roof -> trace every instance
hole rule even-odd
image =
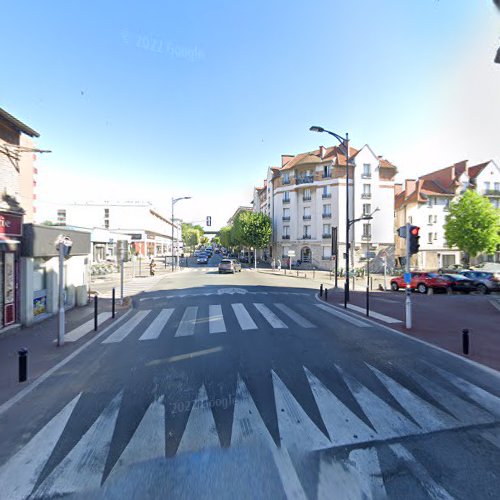
[[[473,179],[477,177],[484,169],[490,162],[490,161],[483,163],[469,168],[468,170],[469,178]]]
[[[8,113],[4,109],[0,108],[0,118],[2,118],[6,121],[17,130],[23,133],[32,137],[38,137],[41,135],[31,128],[26,125],[16,118]]]

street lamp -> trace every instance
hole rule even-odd
[[[314,132],[327,133],[336,138],[346,150],[346,253],[346,278],[344,292],[344,303],[346,308],[349,300],[349,260],[350,238],[349,239],[350,231],[349,210],[349,136],[347,132],[345,138],[335,133],[318,126],[312,126],[309,130]]]
[[[172,260],[172,273],[174,270],[174,206],[178,201],[186,199],[191,199],[190,195],[187,197],[172,198],[171,211],[171,227],[172,225],[171,234],[172,250],[171,254]],[[176,255],[177,257],[177,253],[176,251]]]

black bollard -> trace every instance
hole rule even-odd
[[[98,329],[98,297],[96,294],[94,297],[94,330],[97,331]]]
[[[112,318],[115,318],[115,288],[113,288],[112,291]]]
[[[370,312],[369,303],[369,288],[370,287],[366,286],[366,316],[369,316],[369,310]]]
[[[324,296],[323,295],[323,284],[320,284],[320,297]]]
[[[326,287],[324,291],[325,295],[325,301],[328,301],[328,290]]]
[[[467,329],[463,329],[462,332],[462,338],[463,350],[463,354],[468,355],[469,353],[469,330]]]
[[[26,348],[22,348],[18,350],[19,362],[19,382],[25,382],[27,379],[27,357],[28,351]]]

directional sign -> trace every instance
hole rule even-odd
[[[287,253],[288,256],[291,257],[295,257],[296,255],[294,250],[289,250]]]
[[[405,284],[410,284],[411,282],[411,273],[404,273],[404,280]]]

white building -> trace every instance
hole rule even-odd
[[[173,224],[168,217],[157,209],[149,202],[138,201],[116,202],[105,201],[103,202],[87,202],[58,205],[39,213],[39,220],[48,220],[58,224],[94,228],[101,228],[130,236],[131,244],[136,252],[144,256],[155,256],[172,255],[172,239],[179,242],[181,238],[180,224]]]
[[[448,246],[445,239],[444,226],[449,204],[462,194],[467,189],[474,189],[479,193],[489,198],[494,207],[500,208],[500,169],[493,160],[474,166],[469,167],[467,161],[462,161],[451,166],[429,173],[415,180],[406,180],[405,185],[397,184],[395,194],[395,229],[408,223],[420,227],[419,253],[412,257],[412,265],[423,270],[433,270],[450,267],[461,262],[461,254],[459,250]],[[488,261],[500,262],[500,250],[493,255],[482,255],[473,260],[473,264]],[[405,255],[405,239],[396,238],[396,259],[398,260]]]
[[[339,268],[345,265],[343,257],[346,247],[346,159],[344,146],[326,148],[322,146],[317,150],[292,156],[283,154],[281,168],[269,168],[265,189],[254,191],[254,205],[256,210],[265,211],[271,216],[273,223],[272,256],[276,258],[287,258],[289,250],[295,251],[296,258],[319,268],[331,268],[332,229],[337,227],[339,252]],[[371,221],[359,221],[350,227],[352,267],[363,265],[367,249],[379,256],[393,256],[394,240],[393,227],[394,205],[394,178],[397,171],[395,166],[373,152],[366,144],[359,150],[350,147],[349,187],[350,201],[349,219],[354,220],[370,214],[378,209]]]

